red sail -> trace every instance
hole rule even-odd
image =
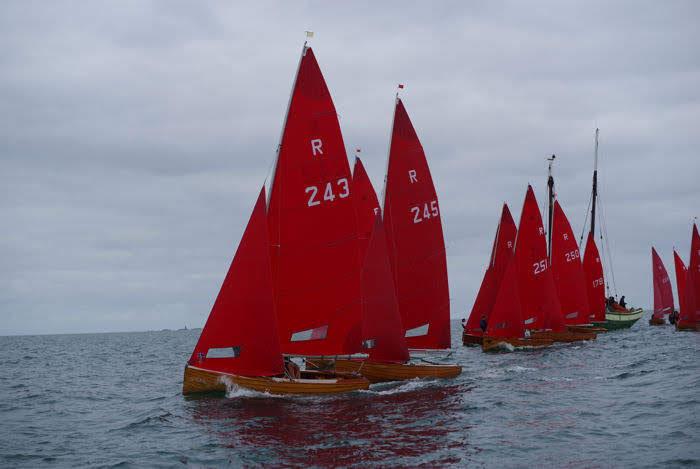
[[[385,230],[380,215],[375,215],[375,220],[371,236],[364,259],[361,278],[362,292],[362,341],[371,361],[402,363],[408,361],[409,355],[400,316],[387,249]]]
[[[683,308],[680,312],[678,323],[679,328],[691,326],[698,326],[700,323],[700,236],[696,225],[694,225],[692,235],[691,248],[686,278],[685,291]]]
[[[674,261],[675,273],[677,284],[677,289],[679,308],[679,312],[684,309],[685,297],[685,286],[687,275],[687,269],[684,263],[681,258],[674,249]]]
[[[561,311],[566,325],[586,324],[590,323],[590,309],[588,301],[585,278],[578,246],[569,222],[559,203],[555,200],[553,212],[553,219],[551,255],[552,270],[561,306]]]
[[[517,234],[515,253],[518,275],[518,284],[524,322],[526,329],[550,329],[557,332],[565,330],[565,326],[561,313],[561,309],[547,256],[546,239],[540,211],[532,187],[528,185]]]
[[[653,275],[654,297],[654,306],[653,317],[657,319],[664,319],[664,315],[669,314],[674,311],[674,305],[673,296],[670,279],[666,269],[661,259],[654,248],[652,246],[652,263]]]
[[[277,336],[271,275],[265,206],[264,188],[260,193],[247,226],[213,307],[190,359],[189,365],[246,376],[269,376],[283,373],[283,362]]]
[[[412,348],[437,349],[450,347],[450,311],[446,256],[438,200],[424,152],[417,135],[401,100],[397,98],[393,126],[385,191],[384,212],[390,259],[396,287],[400,310],[408,344]]]
[[[595,241],[592,233],[589,232],[586,245],[583,262],[583,266],[586,282],[589,306],[591,310],[591,320],[597,322],[602,322],[606,320],[606,309],[605,286],[604,280],[603,267]]]
[[[486,335],[490,337],[505,338],[523,338],[525,334],[524,324],[521,312],[521,303],[518,290],[518,277],[515,257],[511,256],[504,273],[496,299],[488,321]]]
[[[513,254],[517,229],[507,204],[504,203],[501,216],[492,248],[491,257],[466,326],[468,333],[475,335],[481,335],[480,321],[483,316],[488,320],[496,298],[505,270]]]
[[[354,194],[353,197],[356,205],[358,226],[359,248],[359,259],[363,260],[373,229],[376,216],[380,212],[378,200],[375,191],[360,159],[356,157],[353,173],[353,182],[352,186]]]
[[[334,104],[311,48],[304,48],[290,102],[275,169],[268,209],[270,244],[280,342],[283,353],[310,355],[352,354],[360,349],[360,269],[358,254],[357,226],[349,166]]]

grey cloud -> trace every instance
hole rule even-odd
[[[305,28],[317,32],[313,44],[337,107],[348,150],[361,145],[363,159],[377,190],[381,192],[396,83],[405,83],[404,100],[427,151],[441,201],[448,248],[453,317],[470,309],[486,263],[502,202],[507,200],[517,221],[527,183],[532,183],[542,206],[548,154],[558,154],[555,170],[559,197],[577,235],[581,231],[590,192],[594,127],[601,127],[601,185],[618,286],[634,304],[651,305],[650,244],[655,244],[671,272],[673,244],[687,260],[691,220],[700,202],[698,144],[700,57],[697,53],[699,8],[695,2],[499,2],[381,3],[280,2],[257,5],[234,2],[195,4],[188,2],[20,2],[0,4],[0,213],[4,228],[0,235],[0,334],[143,329],[203,324],[274,155]]]

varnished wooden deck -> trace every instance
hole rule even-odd
[[[372,383],[418,379],[447,379],[456,377],[461,373],[462,367],[458,365],[446,364],[445,365],[439,364],[435,365],[431,364],[418,364],[408,363],[404,364],[396,363],[385,363],[373,362],[366,360],[335,360],[335,369],[339,372],[358,372]]]
[[[314,374],[305,373],[301,376],[309,375],[309,379],[291,379],[280,377],[247,377],[211,371],[191,366],[186,366],[183,381],[183,394],[215,392],[225,392],[234,385],[247,389],[272,394],[323,394],[342,393],[360,390],[365,390],[369,388],[369,381],[362,377],[336,377],[332,374],[322,373]]]

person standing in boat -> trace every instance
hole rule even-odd
[[[623,308],[626,308],[625,296],[623,295],[622,295],[619,302],[619,306]]]
[[[466,320],[465,318],[462,318],[461,323],[464,330],[466,330],[467,327]]]
[[[482,315],[480,322],[480,328],[485,334],[487,327],[487,319],[485,315]]]
[[[677,321],[679,314],[680,313],[676,310],[674,310],[669,316],[669,320],[670,324],[675,325]]]

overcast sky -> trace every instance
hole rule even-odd
[[[396,83],[406,83],[402,96],[426,151],[441,203],[447,246],[453,318],[465,316],[470,310],[488,258],[502,202],[509,202],[517,222],[528,182],[533,184],[542,207],[546,186],[546,156],[556,152],[555,173],[559,199],[579,237],[590,195],[595,126],[600,127],[601,188],[618,289],[632,305],[649,306],[652,302],[650,246],[654,243],[673,277],[672,245],[687,262],[692,218],[700,214],[700,27],[700,2],[492,2],[344,2],[256,2],[29,2],[0,2],[0,334],[143,330],[203,325],[237,245],[259,189],[272,163],[306,29],[316,31],[311,42],[333,96],[348,150],[360,145],[369,175],[381,193]]]

